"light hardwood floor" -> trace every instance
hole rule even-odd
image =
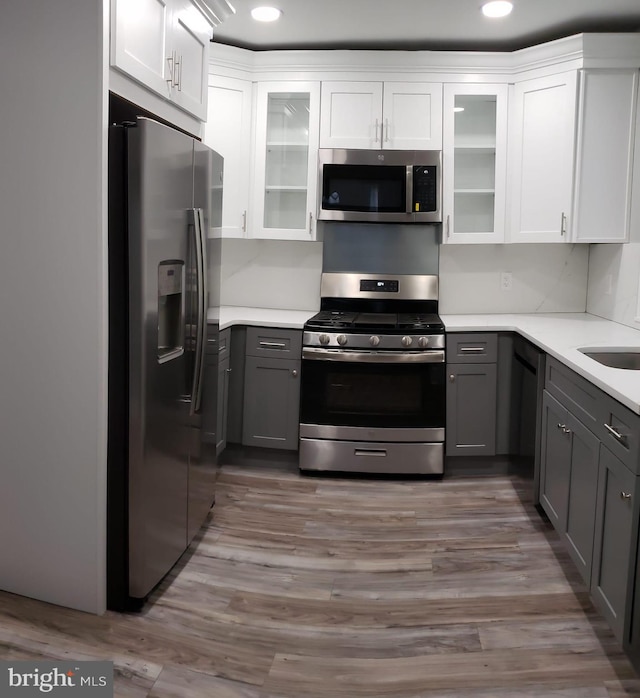
[[[454,477],[440,481],[301,477],[293,467],[224,466],[219,479],[216,504],[206,525],[189,551],[156,592],[143,613],[96,617],[7,594],[0,594],[0,656],[4,658],[110,659],[115,663],[117,696],[160,698],[420,698],[552,698],[617,698],[640,695],[640,681],[592,604],[556,534],[530,504],[530,483],[516,476]]]

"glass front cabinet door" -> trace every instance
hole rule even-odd
[[[508,85],[445,84],[444,89],[443,167],[444,171],[443,198],[443,243],[499,243],[505,241],[507,131],[507,109]]]
[[[249,232],[249,237],[292,240],[316,240],[316,212],[317,155],[319,135],[319,102],[320,84],[313,82],[263,82],[256,85],[255,154],[252,195],[253,206]]]

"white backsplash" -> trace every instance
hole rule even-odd
[[[222,241],[221,306],[231,306],[303,310],[318,310],[320,302],[320,278],[322,267],[322,242],[274,241],[266,240],[225,239]]]
[[[639,285],[640,275],[640,242],[630,242],[626,244],[605,244],[591,245],[587,303],[587,311],[598,316],[640,329]]]
[[[513,244],[509,245],[443,245],[440,249],[440,314],[585,312],[586,306],[589,246],[576,244]],[[511,272],[511,290],[502,290],[501,285],[502,272]]]
[[[440,247],[440,310],[441,314],[584,312],[586,308],[589,245],[539,244],[515,245],[444,245]],[[322,267],[322,243],[281,241],[224,239],[222,243],[221,304],[228,306],[314,310],[319,308],[319,292]],[[501,290],[501,272],[511,272],[513,286],[509,292]],[[637,277],[636,273],[633,300],[637,299]],[[635,258],[640,258],[640,244]]]

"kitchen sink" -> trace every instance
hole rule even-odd
[[[600,347],[598,348],[582,348],[578,350],[588,357],[608,367],[631,370],[640,370],[640,349],[627,349]]]

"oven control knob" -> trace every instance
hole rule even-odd
[[[418,339],[418,344],[420,348],[425,348],[428,346],[429,342],[429,338],[423,336]]]
[[[346,335],[338,335],[337,338],[337,343],[341,346],[342,346],[346,345],[347,341],[347,339]]]
[[[379,336],[375,336],[375,335],[370,337],[369,342],[371,346],[378,346],[380,342],[380,340]]]
[[[409,347],[412,343],[413,341],[411,337],[407,336],[403,336],[401,340],[401,343],[403,347]]]
[[[321,334],[319,337],[319,341],[322,345],[326,345],[330,342],[330,338],[328,334]]]

